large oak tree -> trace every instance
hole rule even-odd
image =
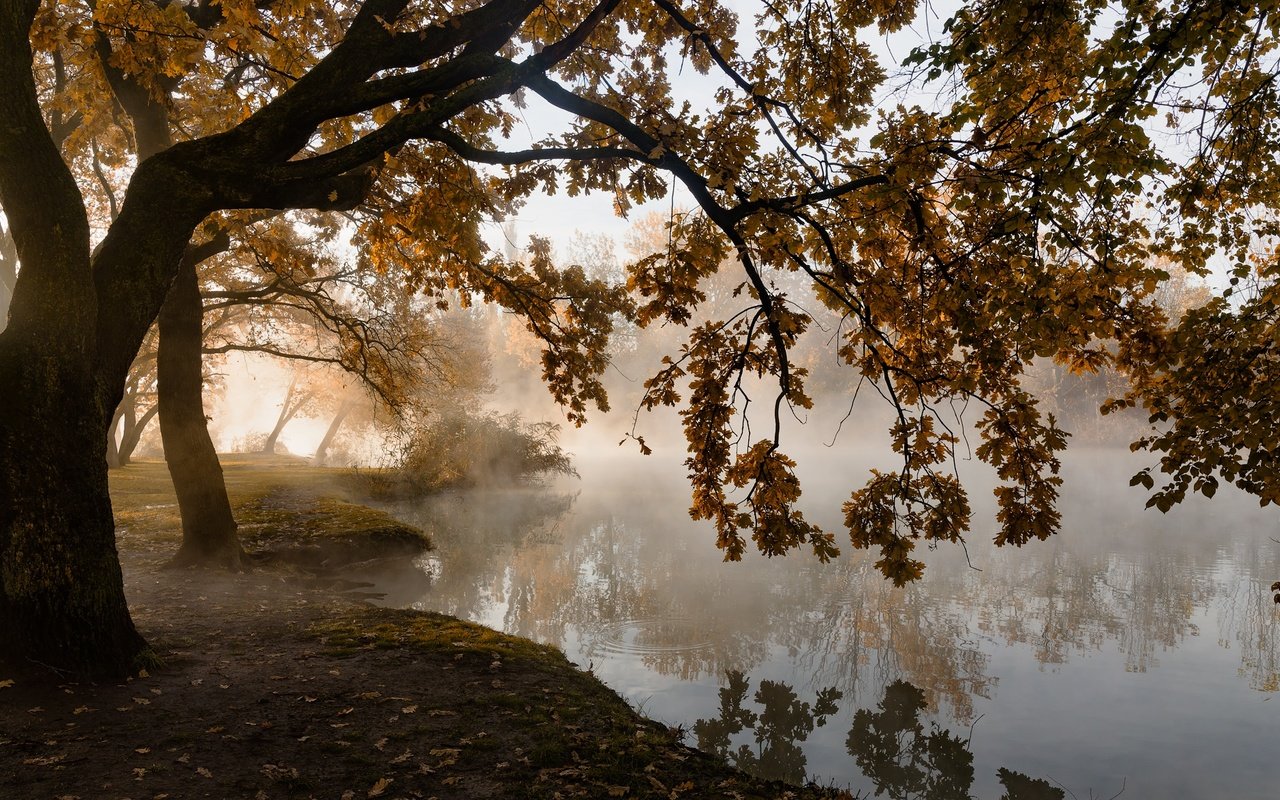
[[[628,267],[639,323],[687,323],[702,297],[698,284],[731,257],[744,285],[738,313],[691,327],[686,343],[648,383],[647,405],[679,405],[686,425],[694,516],[711,520],[728,558],[740,557],[749,536],[768,555],[805,545],[827,558],[835,541],[794,509],[800,488],[780,441],[781,416],[810,402],[790,351],[812,321],[773,276],[801,273],[843,321],[832,342],[855,387],[870,382],[897,413],[890,437],[900,457],[852,493],[845,512],[853,545],[881,549],[880,569],[897,582],[919,576],[915,541],[958,540],[970,523],[967,496],[950,468],[968,425],[977,429],[975,454],[998,472],[999,542],[1021,544],[1057,530],[1058,457],[1067,436],[1020,383],[1026,364],[1041,355],[1082,371],[1115,366],[1131,379],[1123,404],[1144,404],[1165,426],[1139,444],[1158,450],[1173,481],[1152,499],[1164,509],[1191,489],[1212,493],[1219,475],[1271,501],[1277,500],[1277,288],[1269,244],[1277,229],[1277,3],[1191,0],[974,0],[894,72],[867,42],[913,21],[914,1],[779,0],[742,21],[719,0],[370,0],[318,4],[293,0],[101,0],[73,3],[0,1],[0,199],[21,265],[0,350],[0,641],[6,653],[83,674],[127,671],[144,646],[125,608],[106,483],[104,441],[132,360],[192,247],[214,236],[227,209],[359,208],[361,256],[375,269],[406,271],[425,294],[486,299],[519,311],[544,345],[543,377],[576,423],[606,401],[600,380],[612,318],[626,301],[578,270],[537,258],[522,266],[488,253],[477,230],[541,190],[611,193],[620,211],[682,185],[696,211],[671,218],[668,248]],[[176,142],[133,125],[135,163],[115,221],[95,232],[77,165],[103,116],[75,99],[107,69],[163,102]],[[1216,260],[1236,278],[1233,292],[1171,326],[1153,298],[1166,260],[1203,273]],[[566,114],[563,132],[527,146],[513,145],[520,106],[532,97]],[[743,426],[755,376],[771,380],[771,424],[762,436]],[[685,100],[674,88],[686,67],[709,74],[705,97]],[[910,103],[919,88],[947,100],[929,110]],[[181,98],[165,93],[181,75]]]

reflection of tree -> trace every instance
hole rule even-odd
[[[718,754],[739,768],[756,775],[797,784],[803,783],[806,775],[806,758],[800,746],[815,728],[824,725],[828,717],[835,713],[842,694],[834,689],[821,690],[814,705],[801,701],[792,687],[785,683],[766,680],[761,681],[753,699],[761,709],[758,713],[743,707],[750,682],[741,672],[728,672],[726,685],[719,690],[720,714],[716,719],[696,721],[693,728],[699,749]],[[744,731],[751,731],[756,747],[745,744],[733,747],[731,738]]]
[[[919,715],[927,708],[923,691],[904,681],[896,681],[887,687],[877,710],[863,709],[857,711],[846,744],[861,770],[875,783],[877,796],[884,794],[895,800],[971,800],[970,790],[974,779],[973,757],[967,742],[933,723],[927,730]],[[1001,767],[996,774],[1004,791],[1002,800],[1063,800],[1065,792],[1043,781]]]
[[[981,578],[967,583],[965,603],[979,612],[979,630],[1000,636],[1005,642],[1029,644],[1040,664],[1064,664],[1072,654],[1099,650],[1112,642],[1123,655],[1127,672],[1145,672],[1159,665],[1159,652],[1174,649],[1187,637],[1200,634],[1194,618],[1198,611],[1225,599],[1228,587],[1214,578],[1214,565],[1220,555],[1215,548],[1204,554],[1153,546],[1130,552],[1109,552],[1078,541],[1053,545],[1039,558],[1028,552],[1019,553],[1020,559],[993,553]],[[1132,538],[1138,533],[1125,531]]]
[[[399,604],[419,606],[473,620],[488,619],[495,607],[507,601],[509,566],[516,555],[530,549],[559,547],[560,541],[557,525],[575,501],[574,495],[554,493],[534,488],[502,491],[481,490],[444,492],[414,506],[397,508],[397,515],[421,528],[431,536],[436,547],[431,560],[432,585],[429,595],[418,594]]]
[[[969,743],[933,722],[926,727],[920,716],[928,707],[924,690],[900,679],[888,685],[876,709],[861,709],[856,712],[845,745],[863,774],[874,783],[876,796],[885,795],[894,800],[970,800],[975,774]],[[693,727],[699,749],[717,754],[741,769],[764,778],[799,784],[806,779],[806,758],[800,746],[814,730],[836,714],[843,694],[834,688],[819,691],[813,704],[800,700],[793,688],[784,682],[761,680],[753,697],[754,707],[748,707],[749,678],[739,672],[729,672],[719,693],[720,707],[717,718],[697,720]],[[1004,792],[1000,800],[1063,800],[1066,793],[1046,782],[1001,767],[996,775]],[[734,742],[744,732],[754,744]]]
[[[1275,611],[1264,586],[1278,571],[1271,550],[1224,547],[1221,536],[1183,536],[1171,547],[1166,518],[1137,511],[1129,516],[1094,498],[1116,482],[1115,470],[1094,468],[1068,485],[1081,492],[1068,504],[1068,538],[1015,552],[994,552],[975,542],[970,549],[980,573],[959,558],[932,563],[927,581],[898,590],[880,579],[864,553],[849,554],[822,566],[799,554],[783,559],[752,558],[727,566],[684,512],[683,490],[643,474],[620,474],[612,486],[597,463],[582,470],[605,487],[576,498],[535,491],[452,493],[416,518],[437,540],[430,597],[415,597],[423,606],[501,626],[511,632],[573,649],[584,663],[618,659],[681,680],[703,680],[734,670],[749,672],[775,653],[788,652],[793,670],[808,677],[801,693],[829,685],[849,699],[874,697],[894,680],[907,679],[924,693],[924,702],[963,726],[975,717],[975,701],[993,695],[998,684],[990,672],[990,652],[1003,644],[1020,645],[1041,664],[1053,666],[1101,649],[1119,653],[1129,671],[1154,670],[1162,653],[1197,635],[1205,611],[1217,611],[1223,646],[1240,647],[1241,669],[1252,687],[1270,691],[1280,684],[1280,652]],[[1178,510],[1180,530],[1222,531],[1221,496],[1212,509],[1188,506]],[[1256,573],[1268,577],[1245,586],[1239,577]]]
[[[777,618],[771,628],[774,639],[795,653],[800,671],[815,676],[814,681],[834,686],[851,697],[879,689],[896,678],[907,677],[924,691],[931,705],[946,705],[958,721],[972,720],[974,697],[990,697],[997,681],[986,673],[989,657],[969,635],[970,619],[963,608],[939,600],[936,590],[945,571],[938,567],[927,584],[897,588],[880,578],[869,557],[859,554],[834,567],[811,568],[778,589]]]
[[[1264,568],[1247,580],[1231,582],[1219,607],[1219,644],[1228,648],[1234,646],[1239,648],[1241,656],[1240,674],[1248,679],[1251,688],[1266,692],[1280,691],[1280,625],[1280,609],[1272,600],[1268,580],[1264,576],[1270,574],[1270,570]],[[1263,563],[1264,556],[1256,544],[1241,556],[1250,563]]]
[[[904,681],[896,681],[887,687],[876,712],[864,708],[856,712],[846,745],[864,774],[876,784],[878,794],[885,793],[896,800],[908,798],[928,798],[932,800],[969,800],[968,790],[974,779],[973,758],[967,742],[934,725],[927,732],[918,715],[927,707],[923,691]]]

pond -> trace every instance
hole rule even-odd
[[[1061,535],[1017,549],[991,547],[994,514],[985,489],[972,489],[975,527],[966,550],[949,546],[923,554],[929,566],[921,582],[898,590],[878,576],[874,555],[845,548],[838,561],[824,565],[804,554],[723,564],[710,528],[687,517],[688,493],[679,469],[659,469],[634,458],[579,461],[582,479],[553,489],[451,493],[400,512],[432,533],[438,547],[407,576],[380,581],[389,604],[441,611],[557,646],[651,717],[682,728],[690,745],[717,752],[750,772],[794,782],[809,780],[897,798],[1034,798],[1085,797],[1273,798],[1280,775],[1274,739],[1280,728],[1280,616],[1268,587],[1280,574],[1280,512],[1225,490],[1210,502],[1196,497],[1167,515],[1142,509],[1144,494],[1127,486],[1139,463],[1122,452],[1086,451],[1066,463]],[[839,505],[865,467],[828,464],[806,476],[805,514],[839,532]]]

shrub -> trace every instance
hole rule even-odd
[[[432,416],[428,423],[411,434],[401,449],[397,464],[384,477],[387,484],[380,489],[395,494],[418,494],[445,488],[523,484],[554,474],[577,475],[569,455],[557,443],[560,426],[550,422],[524,423],[516,413],[479,412],[451,409]]]

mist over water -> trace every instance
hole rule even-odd
[[[1024,797],[1100,796],[1272,798],[1280,765],[1249,756],[1276,731],[1280,682],[1280,618],[1267,587],[1280,576],[1280,536],[1275,515],[1250,498],[1223,490],[1212,502],[1194,497],[1168,515],[1143,510],[1144,495],[1126,484],[1143,462],[1121,451],[1076,449],[1066,460],[1062,534],[1018,549],[993,547],[994,506],[978,472],[965,476],[975,509],[969,545],[922,552],[929,569],[920,583],[896,590],[871,566],[878,556],[845,548],[839,560],[824,566],[803,551],[772,560],[751,554],[741,563],[723,563],[709,526],[688,519],[688,489],[675,453],[643,458],[592,453],[577,460],[581,479],[541,489],[450,493],[397,511],[430,531],[438,547],[408,576],[379,578],[388,604],[443,611],[560,647],[651,717],[682,727],[691,744],[718,752],[748,770],[792,781],[807,779],[896,796],[996,798],[1021,785]],[[840,505],[879,456],[820,449],[801,454],[806,515],[839,532]]]

